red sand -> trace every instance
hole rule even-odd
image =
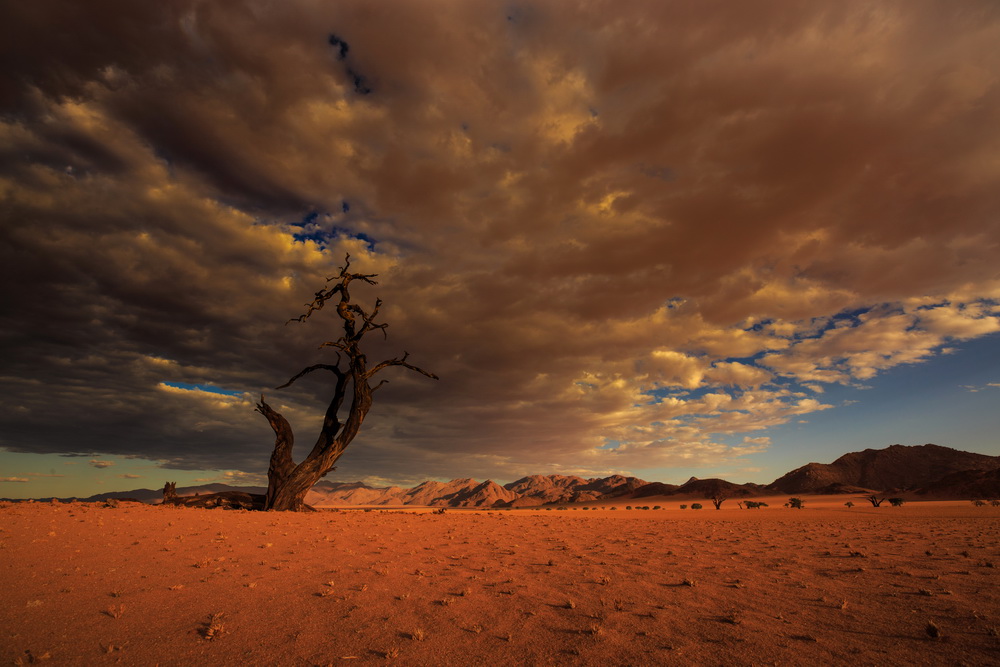
[[[445,515],[387,510],[289,514],[155,507],[123,503],[117,509],[87,504],[8,504],[0,509],[1,660],[9,664],[44,659],[52,664],[233,665],[316,665],[394,661],[407,665],[667,664],[726,665],[766,664],[801,665],[1000,664],[1000,508],[954,503],[911,503],[900,508],[842,507],[845,497],[807,499],[806,510],[785,509],[777,498],[767,510],[739,510],[731,500],[722,509],[678,510],[679,500],[649,499],[622,503],[619,510],[448,511]],[[668,511],[626,511],[624,504],[669,505]]]

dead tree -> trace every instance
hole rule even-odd
[[[259,510],[264,508],[265,496],[237,491],[228,491],[201,495],[197,493],[193,496],[179,496],[176,492],[176,482],[167,482],[163,489],[163,497],[162,506],[175,506],[209,508]]]
[[[874,507],[879,507],[885,501],[886,497],[880,497],[875,494],[871,494],[865,497]]]
[[[376,322],[382,301],[378,299],[369,313],[352,301],[349,289],[353,280],[375,285],[376,274],[349,273],[350,262],[348,254],[338,275],[327,279],[333,286],[318,291],[304,314],[290,321],[304,321],[328,302],[333,301],[344,333],[336,340],[323,343],[321,347],[332,347],[338,350],[336,364],[316,364],[305,368],[277,389],[288,387],[298,379],[317,370],[328,371],[334,375],[335,381],[333,396],[327,408],[319,435],[309,455],[299,465],[294,463],[291,453],[294,442],[292,429],[287,420],[265,402],[263,394],[256,408],[268,421],[276,436],[268,472],[268,486],[264,507],[268,510],[291,510],[298,511],[310,509],[304,502],[305,495],[316,482],[330,471],[345,449],[357,435],[373,401],[373,393],[387,381],[383,380],[373,387],[371,381],[377,373],[391,366],[401,366],[433,379],[437,376],[407,362],[408,352],[400,358],[387,359],[370,367],[361,347],[362,340],[370,332],[379,330],[384,334],[389,324]],[[344,403],[350,396],[350,403],[343,421],[339,418]]]

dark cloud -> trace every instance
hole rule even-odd
[[[433,476],[515,477],[532,471],[613,471],[732,460],[767,445],[724,446],[722,435],[753,432],[828,407],[803,383],[859,381],[902,364],[929,359],[945,346],[997,331],[999,173],[996,169],[1000,19],[996,3],[698,3],[557,3],[512,9],[504,3],[439,3],[433,12],[416,3],[102,2],[20,3],[8,13],[0,86],[0,276],[11,289],[0,321],[4,360],[0,388],[13,404],[0,418],[1,445],[17,451],[135,455],[180,468],[266,469],[271,431],[251,408],[261,392],[284,407],[305,443],[329,388],[320,377],[273,391],[302,367],[326,359],[318,344],[337,335],[329,319],[285,326],[349,252],[360,271],[380,273],[381,285],[358,294],[369,303],[382,296],[390,333],[369,355],[391,357],[403,350],[442,378],[438,384],[396,373],[382,391],[361,439],[341,461],[349,476],[404,480]],[[234,396],[191,389],[200,383],[239,393]]]

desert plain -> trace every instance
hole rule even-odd
[[[395,664],[408,665],[1000,665],[1000,508],[961,501],[911,502],[901,507],[872,507],[859,498],[807,496],[804,510],[782,507],[787,498],[764,498],[769,508],[742,511],[732,499],[715,511],[707,501],[668,499],[660,510],[627,510],[624,503],[598,504],[596,509],[467,510],[329,509],[312,513],[275,513],[151,506],[137,503],[7,503],[0,507],[0,659],[6,664],[262,665]],[[704,510],[678,509],[682,502],[703,502]]]

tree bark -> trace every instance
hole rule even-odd
[[[279,488],[283,486],[294,469],[295,465],[291,455],[291,451],[294,444],[294,438],[292,430],[286,419],[267,404],[263,396],[255,409],[266,417],[275,433],[276,437],[274,448],[271,457],[268,472],[268,487],[265,498],[265,510],[272,507]]]

